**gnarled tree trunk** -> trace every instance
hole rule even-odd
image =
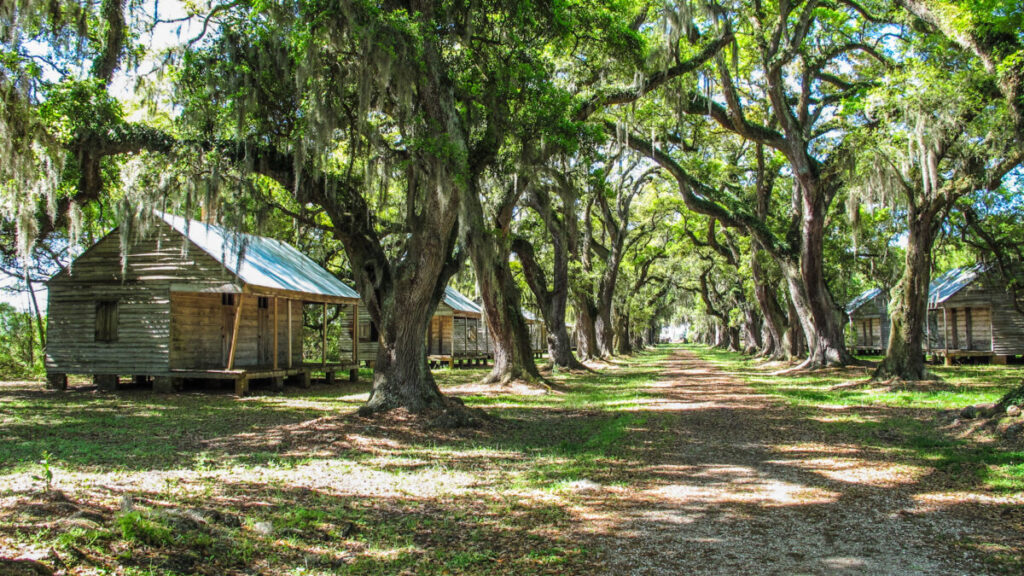
[[[891,310],[891,324],[890,337],[885,358],[874,372],[873,379],[900,378],[906,380],[924,380],[927,376],[923,343],[927,314],[927,308],[932,261],[931,252],[934,236],[934,223],[935,209],[927,203],[924,208],[912,204],[908,209],[908,235],[904,271],[893,299]]]

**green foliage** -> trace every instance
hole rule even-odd
[[[31,476],[35,480],[43,483],[43,491],[48,493],[51,489],[54,476],[50,461],[51,459],[51,454],[47,451],[44,450],[38,463],[39,469],[39,474]]]
[[[43,350],[38,338],[36,322],[31,313],[18,311],[11,304],[0,302],[0,379],[23,378],[32,378],[41,376],[45,370],[43,363],[44,357]]]

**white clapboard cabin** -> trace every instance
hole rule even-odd
[[[452,366],[455,362],[470,363],[486,362],[492,353],[492,346],[484,323],[482,310],[480,306],[451,287],[446,287],[445,292],[429,325],[427,335],[427,355],[430,362]]]
[[[984,264],[950,270],[934,279],[930,286],[928,332],[926,340],[930,353],[936,357],[942,357],[948,365],[956,358],[971,357],[986,357],[995,363],[1005,363],[1009,357],[1024,354],[1024,316],[1015,308],[1012,295],[1005,286],[1001,276]]]
[[[853,351],[863,354],[877,354],[884,353],[887,349],[890,332],[890,320],[888,312],[888,301],[884,293],[878,287],[866,291],[858,296],[847,305],[846,312],[850,320],[853,333],[853,341],[849,347]]]
[[[328,340],[328,317],[343,324],[332,329],[333,334],[352,332],[352,318],[358,316],[358,294],[296,249],[278,240],[245,234],[159,212],[145,230],[122,239],[122,230],[114,229],[48,282],[49,297],[46,361],[49,387],[66,389],[68,374],[92,375],[100,388],[115,388],[121,376],[134,376],[137,381],[152,380],[155,391],[169,391],[179,388],[185,379],[233,379],[238,395],[247,393],[250,380],[266,379],[279,388],[288,377],[308,386],[311,371],[320,371],[332,382],[336,371],[353,369],[358,362],[358,347]],[[320,334],[310,336],[304,326],[303,317],[320,317]]]

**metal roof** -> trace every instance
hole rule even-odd
[[[443,297],[443,302],[454,310],[466,313],[481,314],[482,310],[480,306],[451,287],[446,287]]]
[[[846,311],[847,315],[853,314],[858,309],[873,299],[881,293],[880,288],[874,288],[865,291],[859,295],[846,305]]]
[[[157,211],[156,215],[206,253],[215,259],[247,285],[319,295],[355,299],[359,298],[358,293],[346,285],[321,266],[291,246],[275,239],[231,231],[224,228]]]
[[[538,317],[530,311],[525,308],[521,310],[524,318],[528,322],[538,322]]]
[[[945,301],[970,284],[981,274],[986,270],[987,266],[983,263],[972,266],[952,269],[933,279],[929,287],[928,306],[932,307]]]

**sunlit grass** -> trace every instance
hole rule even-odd
[[[800,410],[830,434],[897,455],[924,462],[966,484],[979,484],[986,489],[1012,493],[1024,492],[1024,453],[977,445],[942,429],[938,417],[942,412],[959,410],[965,406],[996,401],[1021,382],[1024,372],[1019,366],[972,365],[968,366],[930,366],[929,370],[938,377],[936,381],[902,389],[868,383],[870,368],[815,371],[785,375],[773,374],[779,367],[765,368],[756,360],[734,353],[694,345],[693,350],[714,365],[743,379],[761,392],[770,394]]]
[[[622,486],[623,471],[637,465],[635,447],[651,422],[637,411],[655,398],[647,389],[672,351],[660,349],[620,361],[600,373],[556,373],[549,378],[555,393],[538,395],[492,393],[462,397],[468,405],[484,409],[496,418],[496,431],[485,434],[411,434],[345,419],[369,397],[371,375],[364,370],[359,384],[315,385],[309,389],[288,387],[283,394],[259,387],[242,400],[219,388],[167,395],[129,388],[110,395],[82,387],[62,394],[43,391],[41,384],[0,385],[0,497],[13,504],[9,521],[28,525],[42,520],[32,515],[34,507],[47,510],[46,521],[64,513],[41,492],[39,457],[49,452],[56,490],[83,506],[95,506],[102,521],[26,532],[6,532],[0,522],[0,544],[50,549],[71,560],[82,549],[94,556],[92,563],[123,574],[152,575],[251,571],[272,574],[513,574],[547,572],[589,573],[593,555],[566,536],[577,482]],[[442,391],[481,380],[489,367],[436,370],[435,376]],[[130,510],[117,512],[123,493],[136,498]],[[189,517],[193,508],[208,516]]]

